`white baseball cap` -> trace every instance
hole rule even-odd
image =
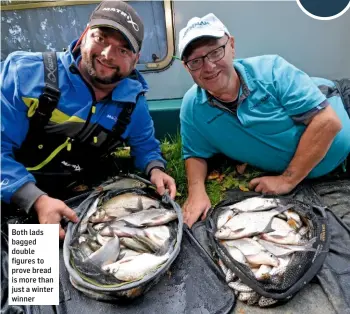
[[[189,20],[186,27],[181,30],[179,34],[179,43],[178,48],[181,60],[183,58],[183,54],[188,45],[193,41],[202,37],[206,37],[221,38],[226,34],[230,36],[229,32],[222,22],[212,13],[210,13],[201,18],[195,17]]]

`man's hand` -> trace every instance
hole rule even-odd
[[[74,222],[78,222],[78,218],[75,212],[70,208],[62,201],[54,198],[52,198],[46,195],[41,195],[34,204],[34,209],[36,210],[40,224],[59,224],[62,218],[65,217]],[[65,236],[65,232],[60,224],[59,236],[62,240]]]
[[[286,194],[293,190],[297,184],[291,183],[285,176],[282,175],[278,176],[268,176],[252,179],[249,184],[249,189],[263,194],[272,195],[279,195]]]
[[[208,210],[211,206],[211,204],[210,200],[208,196],[205,192],[201,193],[197,193],[190,195],[183,206],[184,222],[191,228],[192,226],[199,218],[202,214],[202,219],[205,219]]]
[[[160,195],[164,195],[165,189],[169,189],[170,196],[173,200],[174,199],[176,195],[176,187],[175,180],[170,176],[163,172],[162,170],[156,168],[152,170],[151,171],[151,175],[150,180],[155,186],[156,184],[157,191]]]

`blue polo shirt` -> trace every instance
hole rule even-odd
[[[315,109],[322,109],[326,97],[317,86],[334,87],[334,82],[320,78],[312,78],[276,54],[256,57],[235,60],[233,64],[241,80],[241,86],[238,101],[238,107],[236,113],[227,110],[208,97],[207,92],[195,84],[184,96],[180,113],[183,154],[184,160],[191,157],[208,158],[217,153],[222,153],[233,159],[250,164],[264,170],[281,173],[287,168],[297,148],[300,139],[306,127],[302,122],[298,122],[297,118]],[[350,120],[345,110],[340,96],[337,94],[326,99],[335,111],[342,122],[342,129],[336,136],[329,150],[323,159],[309,174],[309,178],[325,175],[342,163],[350,152]]]

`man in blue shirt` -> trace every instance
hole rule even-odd
[[[179,35],[179,53],[185,67],[196,83],[184,96],[180,114],[183,155],[186,165],[189,195],[184,207],[184,220],[190,227],[211,206],[204,184],[207,172],[207,159],[217,153],[222,153],[235,160],[255,166],[264,170],[279,173],[275,176],[267,176],[253,179],[250,183],[250,188],[264,194],[286,194],[305,178],[319,177],[332,171],[345,160],[350,151],[350,119],[332,81],[319,78],[311,78],[279,56],[271,55],[235,60],[235,50],[234,39],[219,19],[212,13],[201,18],[193,17]]]
[[[162,195],[167,187],[173,199],[177,191],[174,180],[164,172],[165,162],[161,155],[159,141],[155,140],[153,123],[144,94],[148,89],[147,84],[135,67],[139,58],[144,32],[142,21],[132,7],[121,1],[102,1],[92,14],[88,26],[79,40],[72,43],[67,52],[57,53],[57,76],[54,71],[55,67],[51,57],[44,71],[43,57],[41,53],[15,52],[9,55],[2,65],[1,76],[1,173],[1,200],[6,204],[11,204],[28,212],[32,209],[36,211],[40,223],[59,223],[63,216],[73,221],[77,221],[76,214],[59,199],[60,192],[74,184],[75,178],[79,178],[82,171],[86,176],[100,175],[101,166],[105,166],[105,176],[112,173],[112,169],[105,164],[117,144],[126,140],[131,148],[131,154],[135,160],[135,166],[145,173],[157,187],[157,191]],[[46,110],[41,98],[47,85],[44,77],[58,83],[60,95],[58,103],[45,127],[33,136],[28,135],[29,126],[39,105],[40,110]],[[60,237],[64,237],[64,230],[60,228]]]

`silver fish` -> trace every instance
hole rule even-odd
[[[170,229],[168,226],[157,226],[155,227],[151,227],[143,229],[143,234],[139,233],[139,234],[135,236],[135,239],[144,244],[148,247],[154,252],[165,251],[163,250],[167,251],[167,246],[169,243],[171,234]]]
[[[81,255],[83,260],[87,257],[89,257],[92,253],[93,255],[93,251],[88,244],[87,241],[85,241],[83,242],[78,245],[78,249],[81,253]]]
[[[277,232],[265,233],[260,234],[260,238],[268,241],[280,244],[293,245],[301,245],[307,242],[308,241],[302,240],[302,236],[294,231],[290,231],[289,233],[285,235],[281,235]]]
[[[307,226],[303,226],[303,228],[302,226],[298,232],[301,236],[302,237],[306,236],[306,235],[309,231],[309,227]]]
[[[114,238],[113,236],[102,236],[101,234],[97,233],[96,237],[96,241],[102,246],[106,244],[108,242]]]
[[[122,244],[126,247],[137,252],[146,253],[152,252],[151,251],[151,250],[143,244],[141,243],[137,240],[133,238],[129,238],[124,237],[120,238],[120,243]]]
[[[134,193],[125,193],[114,197],[110,199],[102,205],[102,208],[106,210],[108,207],[108,209],[117,208],[129,208],[140,209],[159,208],[161,203],[157,200],[148,197],[143,195],[139,195]]]
[[[269,198],[265,198],[257,196],[258,197],[255,197],[249,198],[235,204],[226,207],[233,210],[234,211],[242,212],[263,211],[270,209],[275,208],[281,203],[278,199]]]
[[[141,254],[141,252],[138,252],[131,249],[125,248],[123,248],[123,250],[122,248],[118,257],[118,260],[132,256],[136,256]],[[132,238],[120,238],[123,239],[129,239],[129,240]]]
[[[121,218],[118,220],[122,220],[133,226],[138,227],[153,226],[157,226],[165,224],[177,218],[177,214],[174,210],[170,210],[163,208],[153,208],[151,209],[145,210],[135,213],[129,215]]]
[[[115,238],[109,241],[103,246],[88,257],[87,261],[91,262],[97,266],[101,266],[113,263],[118,257],[120,250],[120,245],[119,238],[117,237],[113,237]]]
[[[238,239],[234,240],[226,241],[226,245],[235,247],[241,251],[244,255],[248,262],[255,265],[260,265],[264,264],[265,265],[278,266],[279,264],[278,258],[270,252],[268,251],[261,245],[256,241],[249,238]]]
[[[255,272],[254,273],[255,278],[260,281],[264,280],[268,280],[271,276],[271,274],[270,273],[273,268],[269,265],[261,265],[259,269]],[[280,259],[279,260],[281,263]],[[277,267],[279,267],[278,265]]]
[[[119,280],[129,282],[138,280],[142,278],[156,269],[161,265],[168,260],[169,256],[169,252],[162,256],[157,256],[152,254],[144,253],[139,255],[135,256],[124,258],[112,264],[108,265],[102,267],[102,269],[111,273]]]
[[[225,279],[227,283],[231,282],[237,277],[229,268],[226,274],[226,278]]]
[[[90,217],[89,221],[94,223],[111,221],[115,219],[121,218],[142,210],[143,209],[135,208],[130,208],[110,207],[104,208],[106,207],[102,207],[97,211]]]
[[[93,203],[87,212],[85,216],[82,220],[79,227],[79,233],[83,233],[87,230],[87,226],[90,216],[91,216],[95,213],[97,209],[97,205],[98,205],[100,199],[98,197]]]
[[[287,221],[289,225],[295,229],[297,229],[301,228],[302,224],[302,221],[299,215],[294,211],[290,209],[282,213],[287,217]]]
[[[100,192],[105,191],[117,189],[138,188],[145,188],[147,185],[141,181],[130,178],[115,177],[113,182],[110,183],[106,185],[102,185],[96,188],[95,189]]]
[[[223,244],[226,248],[231,257],[240,263],[245,264],[243,265],[248,265],[248,262],[245,256],[236,246],[232,246],[226,243],[230,241],[223,241]]]
[[[105,223],[103,228],[99,231],[101,236],[112,236],[116,235],[120,237],[132,237],[139,234],[142,235],[144,230],[132,227],[128,227],[124,221],[115,221],[111,223]]]
[[[280,257],[278,258],[280,263],[279,262],[279,266],[275,267],[272,268],[269,274],[270,274],[271,277],[278,276],[283,276],[292,258],[292,254],[289,254],[291,255]]]
[[[272,218],[280,213],[280,212],[285,210],[284,207],[281,207],[276,209],[272,209],[268,211],[256,212],[248,212],[239,214],[230,219],[224,226],[215,233],[215,237],[219,239],[235,239],[252,236],[261,233],[272,231],[271,226],[271,222]]]
[[[312,247],[312,246],[315,241],[315,239],[310,240],[309,242],[301,246],[293,245],[283,245],[267,241],[261,239],[257,241],[260,244],[267,250],[277,257],[288,255],[294,252],[301,251],[316,251],[316,249]]]
[[[228,284],[230,288],[231,288],[237,291],[242,292],[250,292],[254,290],[248,286],[240,281],[241,280],[238,280],[234,282],[231,282]]]
[[[79,245],[83,243],[89,247],[92,251],[93,253],[101,247],[101,245],[95,241],[94,237],[92,237],[88,234],[83,234],[79,236],[78,241]]]
[[[217,229],[219,229],[226,224],[228,220],[230,220],[234,215],[233,210],[227,208],[221,212],[218,217],[217,224]]]
[[[271,227],[274,231],[269,233],[271,235],[278,235],[276,234],[283,236],[283,235],[287,235],[290,232],[295,230],[284,220],[279,218],[274,217],[272,220]]]

